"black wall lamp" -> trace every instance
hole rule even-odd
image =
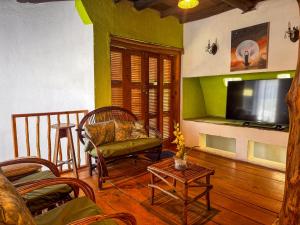
[[[210,54],[214,55],[216,54],[218,50],[218,47],[217,38],[216,41],[211,44],[209,39],[208,44],[207,48],[206,46],[206,51]]]
[[[295,42],[299,40],[299,29],[297,25],[297,27],[295,26],[292,28],[290,21],[288,24],[288,29],[285,33],[285,38],[289,37],[289,39],[293,42]]]

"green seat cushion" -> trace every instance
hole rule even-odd
[[[32,191],[23,196],[27,206],[31,212],[35,212],[35,211],[43,209],[52,204],[67,197],[72,190],[72,189],[69,185],[61,184],[59,185],[55,185],[46,187]],[[42,172],[35,173],[19,179],[12,183],[16,184],[25,182],[38,180],[50,178],[55,178],[56,176],[50,171],[40,171]]]
[[[99,146],[97,149],[93,149],[90,153],[93,157],[97,157],[97,150],[98,150],[103,154],[104,158],[119,156],[137,152],[149,149],[160,146],[162,144],[161,139],[157,138],[142,138],[138,139],[135,139],[111,143]]]
[[[47,212],[36,217],[35,218],[37,225],[65,225],[76,220],[81,219],[85,217],[96,215],[103,214],[101,209],[97,207],[97,205],[89,199],[86,197],[81,197],[72,200],[62,205]],[[94,225],[113,225],[118,224],[114,222],[116,221],[110,220],[105,220],[101,222],[91,223]]]

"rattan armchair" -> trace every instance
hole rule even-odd
[[[60,186],[54,186],[51,188],[42,188],[26,194],[24,197],[27,206],[34,215],[40,214],[43,210],[54,207],[72,199],[70,194],[73,190],[76,197],[78,190],[68,185],[62,185]],[[18,158],[1,162],[0,163],[0,169],[8,166],[32,163],[46,167],[49,170],[42,170],[36,171],[32,173],[20,175],[12,178],[8,177],[15,187],[20,187],[34,183],[39,180],[51,178],[60,177],[60,173],[56,165],[49,161],[41,158],[33,157],[26,157],[22,158]]]

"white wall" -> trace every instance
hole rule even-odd
[[[185,51],[182,62],[182,75],[186,77],[215,75],[230,74],[230,59],[231,37],[231,31],[265,22],[270,22],[269,46],[268,69],[245,71],[246,72],[271,71],[292,70],[296,69],[298,43],[293,43],[287,39],[284,39],[284,34],[287,29],[288,22],[291,21],[293,25],[299,25],[299,16],[297,0],[267,0],[259,3],[255,10],[241,15],[241,10],[237,9],[233,10],[205,19],[184,24],[184,47]],[[211,55],[204,51],[208,43],[208,40],[214,41],[217,37],[220,49],[215,56]],[[234,72],[241,73],[244,71]]]
[[[76,11],[73,1],[67,1],[36,4],[24,4],[18,3],[14,0],[1,0],[0,7],[0,101],[1,108],[0,113],[0,135],[1,139],[0,156],[0,161],[14,157],[13,156],[10,115],[15,113],[44,112],[83,109],[90,109],[94,108],[93,44],[93,33],[92,26],[87,26],[82,23],[79,16]],[[20,141],[25,137],[19,137]],[[26,151],[22,147],[20,151]]]

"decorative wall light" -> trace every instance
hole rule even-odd
[[[199,1],[197,0],[179,0],[178,5],[179,8],[184,9],[188,9],[196,7],[199,3]]]
[[[206,47],[206,51],[210,54],[214,55],[216,54],[218,50],[218,47],[217,38],[216,41],[211,44],[210,43],[210,39],[208,42],[208,46]]]
[[[289,37],[289,39],[293,42],[295,42],[299,40],[299,29],[297,25],[297,27],[295,26],[292,28],[290,21],[288,24],[288,29],[285,33],[285,38]]]

